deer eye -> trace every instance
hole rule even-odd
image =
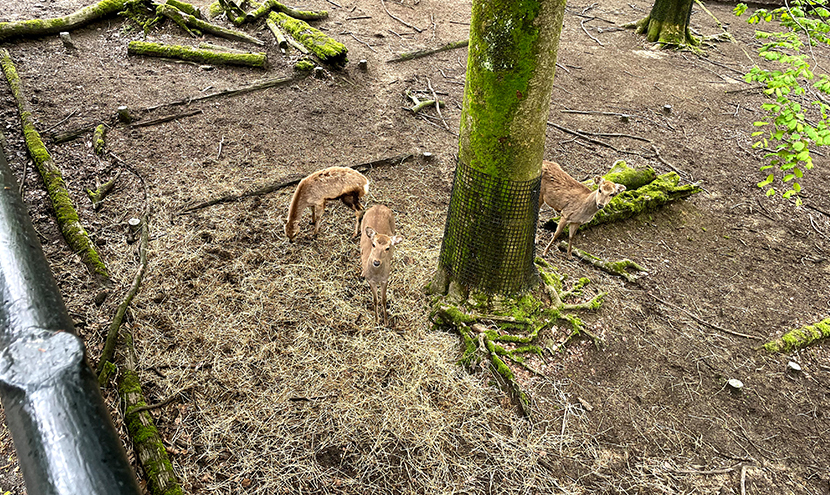
[[[386,247],[386,249],[384,250],[389,251],[390,247]]]

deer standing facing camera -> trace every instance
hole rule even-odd
[[[354,211],[356,216],[354,236],[358,233],[361,213],[363,209],[359,199],[368,193],[369,181],[363,174],[347,167],[330,167],[313,173],[301,180],[296,189],[291,201],[285,226],[285,233],[291,243],[299,231],[299,220],[305,208],[312,208],[312,222],[314,226],[314,236],[318,234],[323,213],[328,200],[340,200]]]
[[[561,217],[554,235],[542,254],[546,256],[551,246],[568,224],[569,228],[569,239],[567,255],[571,257],[572,241],[579,226],[590,221],[598,210],[605,208],[612,198],[626,189],[624,185],[614,183],[599,176],[594,177],[594,182],[599,186],[597,190],[592,190],[574,179],[561,168],[557,163],[543,160],[542,169],[542,177],[539,206],[547,204],[559,213]]]
[[[395,226],[394,213],[388,207],[381,205],[376,205],[365,212],[361,225],[361,239],[360,243],[362,275],[369,284],[372,292],[376,325],[379,317],[379,304],[382,309],[384,326],[388,326],[388,319],[386,307],[386,293],[388,281],[390,275],[392,259],[396,245],[403,241],[403,237],[395,235]],[[380,297],[378,297],[378,289],[380,289]]]

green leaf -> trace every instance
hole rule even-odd
[[[774,196],[776,192],[774,188],[771,188],[766,191],[766,196],[769,197]]]
[[[797,141],[793,143],[792,146],[795,151],[802,151],[805,147],[804,143],[801,141]]]
[[[768,122],[760,121],[755,121],[757,122],[753,122],[753,125],[757,127],[764,126],[769,124]]]

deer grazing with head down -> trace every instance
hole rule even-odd
[[[381,205],[375,205],[364,214],[361,225],[361,242],[360,240],[362,276],[369,284],[372,292],[376,325],[379,317],[379,305],[382,309],[384,326],[388,326],[388,319],[386,307],[386,293],[388,281],[390,275],[392,259],[396,245],[403,241],[403,237],[395,235],[395,226],[394,213],[388,207]]]
[[[347,167],[330,167],[313,173],[300,181],[291,200],[285,225],[285,233],[291,243],[299,231],[299,219],[306,208],[312,208],[312,222],[314,226],[314,236],[318,234],[323,213],[328,200],[340,200],[354,211],[356,216],[354,236],[358,233],[360,218],[363,209],[359,199],[369,192],[369,180],[359,172]]]
[[[544,250],[543,255],[547,255],[550,248],[553,243],[563,231],[565,226],[569,226],[569,239],[567,255],[571,257],[572,241],[579,226],[590,221],[597,211],[601,210],[610,202],[612,198],[626,189],[624,185],[614,183],[599,176],[594,176],[594,181],[599,187],[593,191],[567,174],[557,163],[543,160],[542,169],[542,177],[539,206],[547,204],[561,215],[555,234]]]

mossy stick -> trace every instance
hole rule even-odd
[[[402,53],[391,59],[386,60],[387,63],[394,63],[412,60],[444,51],[468,46],[469,42],[469,39],[465,39],[446,44],[440,47],[432,49],[426,49]]]
[[[200,31],[210,33],[223,38],[242,41],[262,46],[264,42],[245,33],[212,24],[185,13],[175,8],[165,4],[159,4],[156,10],[158,14],[170,18],[178,23],[180,22],[191,28],[199,29]]]
[[[266,0],[255,9],[245,15],[245,22],[252,22],[266,15],[271,11],[282,12],[296,19],[307,20],[318,20],[327,18],[329,14],[328,11],[309,11],[297,9],[287,6],[276,0]]]
[[[285,36],[279,28],[274,22],[274,21],[269,18],[266,20],[266,24],[273,34],[282,53],[285,53],[288,43]]]
[[[176,59],[200,63],[219,65],[234,65],[264,68],[266,61],[266,53],[250,53],[244,54],[196,49],[179,45],[165,45],[151,42],[131,41],[128,45],[127,54]]]
[[[195,96],[180,100],[161,104],[145,108],[141,111],[146,112],[169,106],[188,105],[197,102],[222,97],[236,96],[238,95],[288,84],[297,79],[291,76],[268,79],[254,84],[233,89],[219,91],[211,94]]]
[[[93,149],[96,155],[101,156],[105,145],[106,127],[104,124],[99,124],[94,130],[92,139],[93,145]]]
[[[188,3],[178,0],[166,0],[166,4],[171,6],[187,14],[195,17],[201,19],[202,17],[199,9],[192,5]]]
[[[106,16],[114,15],[123,9],[127,0],[102,0],[96,4],[85,7],[64,17],[44,19],[35,19],[23,21],[5,22],[0,22],[0,41],[16,37],[39,37],[71,30]]]
[[[763,348],[770,352],[791,352],[805,347],[821,340],[830,338],[830,317],[825,319],[812,325],[807,325],[787,332],[781,338],[765,343]]]
[[[114,187],[120,175],[121,171],[120,171],[110,180],[99,186],[95,191],[87,189],[87,193],[91,200],[93,209],[96,210],[99,208],[101,203]]]
[[[42,177],[56,215],[58,225],[70,249],[80,256],[98,283],[108,286],[110,279],[106,266],[99,256],[86,231],[83,227],[60,171],[45,146],[40,135],[35,128],[31,110],[23,92],[18,74],[6,48],[0,48],[0,64],[19,108],[24,137],[29,152]]]

